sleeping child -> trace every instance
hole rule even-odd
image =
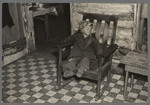
[[[83,75],[85,71],[90,69],[90,65],[95,65],[94,68],[95,70],[98,67],[97,56],[99,54],[102,52],[102,48],[99,42],[96,38],[94,34],[92,34],[93,26],[93,24],[88,21],[81,21],[81,22],[79,26],[79,32],[72,35],[71,35],[62,41],[62,43],[66,43],[72,41],[74,41],[75,42],[68,58],[67,61],[62,62],[61,66],[64,73],[63,72],[63,77],[69,77],[74,75],[74,72],[72,71],[76,70],[78,71],[77,73],[77,77],[81,77]]]

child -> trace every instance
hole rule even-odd
[[[77,75],[79,77],[81,77],[83,75],[84,71],[89,70],[89,66],[91,65],[91,62],[97,62],[96,55],[100,54],[102,52],[102,48],[98,40],[92,34],[93,24],[87,21],[82,21],[80,25],[79,26],[79,30],[80,32],[74,34],[66,38],[62,43],[66,43],[72,41],[74,41],[75,42],[73,47],[71,51],[67,61],[61,63],[64,72],[63,76],[65,77],[69,77],[74,75],[74,70],[78,70]],[[94,67],[96,68],[98,65]]]

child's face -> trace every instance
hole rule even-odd
[[[89,36],[91,33],[92,27],[93,29],[93,25],[94,24],[90,23],[89,24],[85,26],[82,30],[82,31],[84,35]]]

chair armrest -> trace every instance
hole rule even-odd
[[[98,57],[106,58],[107,57],[115,52],[118,47],[118,45],[116,44],[112,44],[114,45],[111,45],[105,50],[100,54],[99,55]]]
[[[57,48],[62,48],[66,47],[71,46],[75,43],[73,42],[69,42],[67,43],[60,43],[56,45],[53,46]]]

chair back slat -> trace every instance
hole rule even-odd
[[[109,44],[114,44],[116,36],[117,25],[117,21],[114,21],[113,24],[112,32],[111,39],[111,43]]]
[[[107,43],[109,31],[110,24],[109,26],[110,22],[111,21],[105,21],[104,28],[103,33],[104,31],[103,36],[102,45],[102,49],[105,50],[107,46]]]
[[[101,21],[98,21],[96,25],[96,31],[95,35],[98,40],[100,39],[101,26]]]

